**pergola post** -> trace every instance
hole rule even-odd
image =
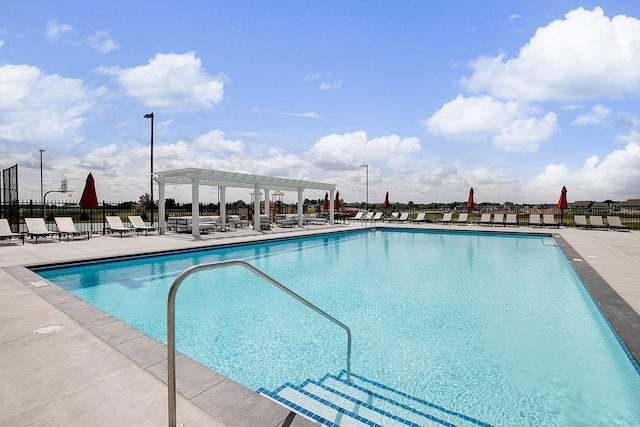
[[[303,201],[303,188],[299,187],[298,188],[298,225],[299,227],[303,227],[303,210],[304,206]]]
[[[260,216],[261,216],[260,207],[260,188],[258,183],[254,184],[254,196],[255,194],[254,201],[254,230],[257,231],[261,231]]]
[[[218,189],[219,197],[219,201],[220,205],[219,208],[222,224],[226,224],[226,199],[225,195],[226,187],[224,186],[219,186]]]
[[[158,183],[159,194],[158,217],[159,215],[158,222],[158,233],[161,235],[165,233],[165,228],[166,224],[165,217],[165,186],[164,182]]]
[[[192,235],[195,239],[200,240],[199,218],[200,214],[199,209],[199,179],[195,178],[191,178],[192,186]]]

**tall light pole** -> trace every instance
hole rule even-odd
[[[368,198],[369,192],[368,185],[369,187],[368,168],[369,164],[362,164],[364,165],[360,165],[360,167],[365,167],[366,171],[366,210],[368,213]]]
[[[44,188],[42,176],[42,153],[44,153],[44,149],[41,148],[40,151],[40,201],[42,204],[42,216],[44,216]],[[46,221],[47,219],[48,218],[43,219]]]
[[[150,187],[151,203],[150,207],[151,215],[151,224],[153,227],[154,221],[154,203],[153,180],[153,150],[154,128],[154,113],[153,112],[144,115],[144,118],[151,119],[150,145]]]

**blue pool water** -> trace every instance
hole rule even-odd
[[[339,234],[154,257],[38,271],[40,275],[160,341],[166,342],[166,303],[169,286],[180,272],[195,264],[230,259],[244,259],[348,325],[353,333],[352,371],[429,402],[494,425],[640,425],[640,376],[635,366],[555,243],[550,237],[416,231],[380,230]],[[241,267],[202,272],[186,279],[178,292],[176,302],[176,349],[252,389],[268,388],[340,371],[345,367],[346,333]]]

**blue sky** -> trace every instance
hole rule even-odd
[[[154,171],[194,167],[337,183],[341,197],[349,202],[366,200],[366,174],[362,164],[369,165],[369,202],[382,202],[388,190],[392,201],[421,203],[463,201],[472,185],[478,201],[556,203],[562,186],[567,185],[569,201],[640,198],[640,3],[628,1],[454,1],[279,1],[104,2],[46,1],[7,1],[0,16],[0,168],[19,165],[20,199],[40,199],[40,149],[44,149],[43,160],[44,191],[57,189],[64,178],[79,200],[87,173],[93,172],[100,200],[136,200],[149,189],[150,155],[150,122],[142,116],[154,111]],[[166,197],[188,202],[189,188],[168,187]],[[248,191],[228,189],[227,200],[249,199]],[[201,201],[217,201],[216,190],[201,190]],[[324,195],[308,191],[304,197],[320,199]],[[286,192],[284,201],[295,202],[297,195]]]

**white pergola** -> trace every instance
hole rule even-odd
[[[298,226],[303,227],[303,193],[305,189],[321,190],[329,192],[330,198],[329,223],[334,224],[334,197],[336,188],[334,184],[265,176],[202,169],[190,168],[160,172],[154,172],[153,178],[159,185],[159,230],[162,235],[166,229],[165,212],[165,184],[186,184],[191,185],[192,199],[192,235],[196,238],[200,237],[199,216],[199,185],[217,186],[220,197],[220,216],[226,219],[226,210],[225,191],[227,187],[238,188],[251,188],[257,197],[254,197],[254,212],[259,213],[254,215],[254,229],[260,231],[260,196],[261,190],[265,191],[265,210],[269,199],[269,190],[275,190],[296,191],[298,196]]]

